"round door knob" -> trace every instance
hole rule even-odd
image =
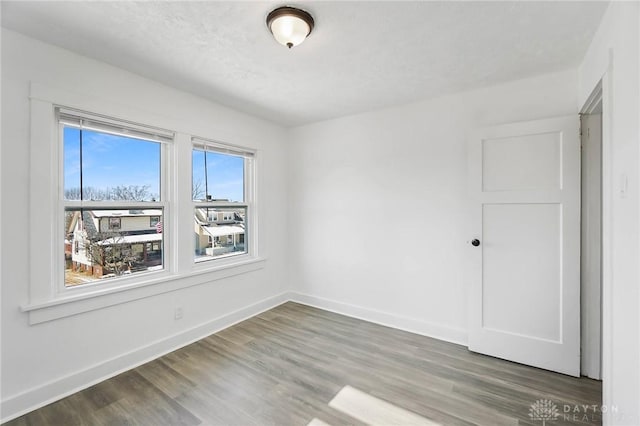
[[[476,247],[480,245],[480,241],[477,239],[473,239],[471,242],[472,245]]]

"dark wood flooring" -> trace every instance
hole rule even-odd
[[[409,333],[294,303],[289,302],[190,345],[9,422],[11,426],[30,425],[306,425],[315,418],[332,426],[363,423],[327,405],[341,389],[347,385],[443,425],[541,425],[542,421],[529,417],[531,405],[541,399],[551,400],[558,408],[559,417],[548,425],[601,425],[600,413],[582,412],[565,417],[564,406],[601,404],[601,382],[582,378],[578,379],[469,352],[465,347]]]

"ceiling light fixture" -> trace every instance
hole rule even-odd
[[[269,13],[266,22],[268,27],[276,40],[281,44],[291,48],[298,45],[304,41],[314,28],[314,19],[309,13],[303,10],[287,6],[283,6],[276,9]]]

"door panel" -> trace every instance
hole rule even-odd
[[[483,328],[503,332],[519,334],[536,339],[559,341],[561,336],[560,323],[560,287],[561,281],[560,242],[561,212],[559,204],[489,204],[483,206],[483,238],[485,242],[483,249],[483,287],[482,296]]]
[[[579,375],[579,300],[580,188],[579,184],[580,162],[578,131],[578,116],[504,125],[481,130],[469,142],[469,185],[473,205],[471,222],[474,226],[471,237],[482,241],[478,247],[469,245],[471,272],[469,350],[572,375]]]
[[[497,138],[482,140],[482,174],[483,192],[540,189],[560,189],[561,181],[561,139],[557,133],[547,133],[549,134],[525,135],[517,137]]]

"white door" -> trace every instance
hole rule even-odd
[[[469,140],[469,185],[472,202],[471,231],[469,249],[471,289],[470,293],[469,350],[575,376],[580,374],[580,163],[579,120],[577,115],[497,126],[479,131]]]

